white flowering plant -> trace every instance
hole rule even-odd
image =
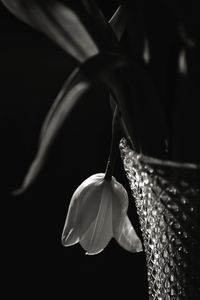
[[[125,136],[135,151],[145,151],[147,145],[143,136],[150,136],[153,146],[155,141],[159,152],[164,153],[166,137],[165,123],[159,107],[155,90],[144,66],[149,60],[149,55],[147,41],[144,36],[143,43],[145,47],[144,59],[141,64],[127,54],[123,47],[122,39],[125,32],[130,31],[129,25],[132,19],[132,7],[130,1],[116,1],[118,7],[111,18],[107,20],[96,1],[90,0],[82,0],[78,1],[66,0],[1,0],[8,10],[25,23],[42,32],[52,40],[77,62],[77,66],[67,79],[48,112],[41,129],[38,148],[35,158],[31,164],[22,185],[14,194],[22,193],[31,185],[41,171],[52,143],[68,117],[78,102],[82,100],[85,93],[98,81],[108,89],[113,116],[112,137],[107,165],[105,173],[95,174],[84,181],[73,194],[69,207],[67,217],[62,236],[62,242],[64,246],[69,246],[79,242],[88,254],[96,254],[104,249],[113,236],[124,249],[133,252],[142,251],[142,245],[127,215],[128,203],[128,197],[124,188],[113,176],[115,163],[120,137]],[[152,111],[156,115],[157,123],[152,122]],[[148,125],[144,125],[143,118],[145,118]],[[158,123],[161,130],[156,130]],[[144,117],[140,117],[141,110]]]

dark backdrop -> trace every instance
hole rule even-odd
[[[7,208],[2,208],[3,217],[3,240],[2,247],[4,251],[2,264],[7,296],[18,297],[26,299],[32,297],[37,298],[69,299],[78,295],[82,298],[106,298],[110,295],[116,298],[120,293],[124,298],[129,297],[133,299],[146,299],[147,288],[145,272],[144,254],[131,254],[119,247],[113,239],[109,245],[102,253],[96,256],[85,256],[82,248],[78,245],[68,248],[62,247],[60,240],[69,202],[72,194],[75,189],[84,179],[93,174],[104,171],[109,150],[109,144],[111,132],[111,114],[107,97],[103,87],[97,86],[88,93],[72,114],[63,127],[51,150],[49,157],[38,179],[27,192],[17,197],[11,197],[11,191],[19,187],[28,168],[36,152],[40,129],[44,118],[51,104],[68,75],[75,66],[74,61],[44,36],[19,21],[0,6],[0,129],[1,143],[0,147],[1,185],[1,202]],[[138,231],[138,222],[133,202],[131,198],[129,214],[132,221]],[[127,188],[127,183],[120,162],[117,169],[117,177]]]

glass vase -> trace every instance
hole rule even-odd
[[[149,300],[200,300],[200,166],[188,163],[179,163],[168,161],[164,161],[135,153],[129,146],[126,140],[122,139],[120,143],[120,151],[124,167],[135,202],[140,223],[142,233],[148,273]]]

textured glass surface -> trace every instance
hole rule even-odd
[[[128,146],[125,139],[121,139],[120,146],[121,155],[126,173],[136,205],[141,227],[148,271],[149,293],[149,299],[160,300],[200,300],[200,170],[199,166],[191,164],[182,164],[170,162],[164,162],[137,154]]]

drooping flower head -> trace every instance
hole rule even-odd
[[[62,236],[62,242],[64,246],[70,246],[79,242],[88,255],[96,254],[102,251],[108,244],[113,236],[119,244],[128,251],[137,252],[142,250],[142,245],[127,215],[128,205],[128,196],[126,191],[122,185],[113,177],[110,181],[105,179],[105,174],[101,173],[91,176],[82,183],[73,194],[69,207],[67,216]]]

